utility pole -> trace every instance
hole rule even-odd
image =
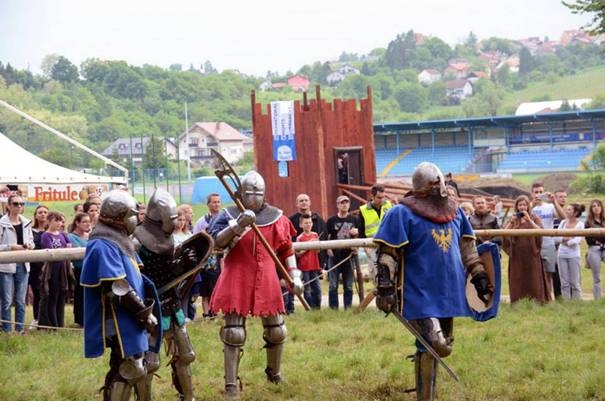
[[[187,162],[188,180],[189,184],[191,181],[191,164],[190,155],[189,136],[189,132],[188,113],[187,102],[185,102],[185,121],[186,143]]]

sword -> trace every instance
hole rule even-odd
[[[403,317],[399,312],[394,304],[391,310],[385,317],[391,314],[397,318],[403,325],[426,349],[439,363],[448,373],[455,381],[460,381],[459,377],[456,374],[443,360],[437,353],[434,349],[410,323],[410,322]]]

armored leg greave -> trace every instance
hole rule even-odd
[[[133,385],[145,377],[146,371],[142,357],[134,357],[122,358],[116,341],[112,341],[111,344],[110,369],[106,375],[103,389],[103,401],[128,401],[131,395]]]
[[[154,374],[160,367],[160,361],[159,354],[149,351],[145,355],[145,359],[146,375],[138,380],[134,383],[135,392],[137,401],[151,401],[152,397],[151,392],[152,382]]]
[[[246,338],[245,321],[245,317],[232,313],[224,316],[224,324],[220,332],[220,336],[221,340],[224,344],[225,385],[226,396],[232,399],[239,399],[239,392],[237,384],[239,364],[242,352],[241,348],[245,343]]]
[[[431,345],[440,357],[446,357],[451,354],[452,350],[453,336],[453,318],[429,318],[410,321],[413,325]],[[437,360],[425,350],[421,349],[414,356],[416,381],[416,392],[418,401],[433,401],[435,397],[436,378],[437,370]]]
[[[275,383],[279,383],[282,379],[280,371],[281,359],[283,348],[287,335],[287,330],[283,319],[281,315],[270,316],[262,319],[264,329],[263,338],[265,341],[265,347],[267,351],[267,366],[265,372],[269,381]]]
[[[437,360],[432,355],[427,352],[423,352],[417,351],[414,356],[415,368],[417,401],[433,401],[435,397],[435,389],[437,369]]]
[[[175,326],[173,328],[173,332],[175,344],[175,355],[173,356],[171,364],[172,368],[172,375],[173,383],[180,395],[181,400],[186,401],[193,401],[193,396],[192,377],[190,364],[194,361],[196,356],[187,333],[185,326]]]

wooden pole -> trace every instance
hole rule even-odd
[[[60,248],[58,249],[51,249],[19,251],[10,251],[0,252],[0,263],[59,261],[68,260],[83,260],[86,248]],[[591,228],[587,229],[511,229],[489,230],[476,230],[474,234],[484,236],[504,236],[515,237],[544,236],[567,237],[571,236],[592,237],[605,237],[605,228]],[[294,251],[314,249],[318,250],[352,248],[368,247],[371,248],[376,246],[371,238],[364,238],[362,239],[334,240],[320,241],[296,242],[292,244]]]

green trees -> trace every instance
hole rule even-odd
[[[51,78],[57,81],[65,83],[75,82],[79,79],[79,75],[77,67],[73,64],[66,58],[62,56],[60,56],[51,68],[50,75]]]
[[[593,18],[591,24],[587,27],[591,33],[596,34],[605,33],[605,3],[601,0],[576,0],[572,2],[561,1],[563,4],[573,11],[571,12],[576,14],[593,13]]]
[[[605,192],[605,176],[603,172],[605,168],[605,144],[599,144],[593,151],[590,157],[586,160],[582,161],[582,168],[590,173],[587,175],[578,177],[572,184],[572,188],[578,192],[583,193],[588,192],[601,194]]]

